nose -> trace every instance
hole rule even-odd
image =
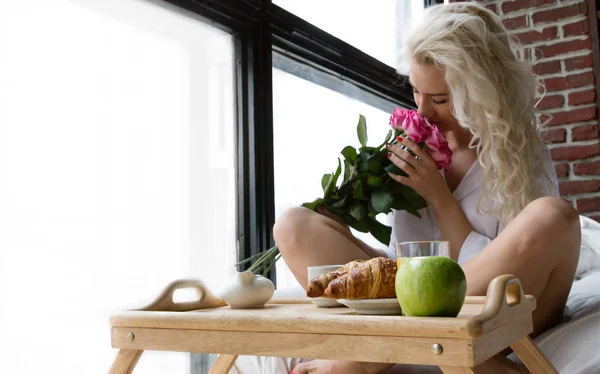
[[[421,96],[419,101],[417,102],[419,115],[425,118],[429,118],[433,116],[434,110],[431,103],[429,103],[428,99]]]

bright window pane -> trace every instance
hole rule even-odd
[[[200,277],[214,291],[235,269],[235,185],[234,150],[233,37],[193,18],[144,0],[34,0],[26,2],[3,2],[0,6],[0,251],[0,353],[0,373],[107,373],[116,352],[110,345],[109,317],[112,312],[141,306],[152,300],[171,280],[187,277]],[[189,373],[189,354],[144,352],[136,370],[143,373]]]
[[[424,0],[380,0],[371,2],[362,0],[273,0],[273,3],[302,18],[314,25],[387,64],[391,66],[396,66],[398,61],[398,52],[401,46],[403,33],[409,26],[412,19],[421,15],[424,9]]]
[[[323,174],[334,172],[338,165],[337,158],[343,159],[340,153],[345,146],[350,145],[360,147],[356,131],[359,114],[366,116],[369,141],[368,145],[378,145],[383,142],[389,130],[389,117],[394,105],[385,101],[386,111],[352,98],[357,96],[357,89],[340,80],[337,83],[341,92],[345,92],[344,87],[348,87],[346,94],[341,94],[276,68],[273,71],[274,120],[274,158],[275,204],[276,218],[288,209],[323,196],[321,181]],[[277,278],[278,288],[299,287],[283,260],[277,262]],[[381,248],[384,246],[370,235],[352,230],[355,235],[374,247]],[[318,76],[308,77],[315,81],[319,81]],[[386,223],[385,215],[377,218]],[[362,91],[363,97],[368,96]]]

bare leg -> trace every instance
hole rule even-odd
[[[569,204],[557,198],[545,197],[533,201],[514,219],[509,223],[502,233],[477,255],[462,265],[468,280],[468,295],[485,295],[489,282],[495,277],[502,274],[514,274],[519,278],[525,293],[533,295],[537,301],[537,309],[533,312],[534,336],[552,327],[561,320],[568,295],[570,291],[579,257],[581,234],[578,214]]]
[[[344,264],[357,259],[368,259],[372,257],[360,247],[367,246],[352,235],[348,228],[332,219],[308,209],[300,207],[289,209],[278,219],[273,229],[273,235],[284,260],[299,283],[304,287],[308,283],[306,270],[308,266],[335,264]]]

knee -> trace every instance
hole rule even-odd
[[[541,236],[550,238],[554,241],[560,241],[564,243],[572,244],[572,247],[578,249],[581,241],[581,233],[579,216],[576,210],[567,202],[559,198],[553,197],[544,197],[535,200],[526,207],[524,212],[529,219],[530,227],[538,234],[534,240],[539,240]]]
[[[295,207],[287,210],[277,219],[273,227],[273,237],[281,252],[285,255],[285,253],[288,249],[296,247],[295,243],[298,243],[305,234],[309,224],[314,218],[315,213],[306,208],[300,207]]]
[[[566,231],[576,231],[580,230],[579,216],[576,210],[567,202],[559,198],[553,197],[542,197],[533,201],[525,208],[525,212],[532,218],[535,219],[536,225],[540,225],[542,229],[557,229],[562,232]]]

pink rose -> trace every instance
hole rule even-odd
[[[431,157],[435,160],[438,169],[446,169],[450,165],[452,154],[452,152],[449,147],[446,139],[444,136],[434,124],[431,127],[432,130],[430,136],[426,139],[426,143],[430,149],[430,153]]]
[[[395,129],[402,128],[405,132],[407,137],[414,142],[419,143],[425,141],[431,134],[431,127],[424,118],[419,115],[417,111],[404,109],[396,108],[393,113],[390,119],[390,126]]]
[[[395,108],[390,118],[390,126],[394,129],[402,128],[402,124],[407,115],[408,110],[405,109]]]

